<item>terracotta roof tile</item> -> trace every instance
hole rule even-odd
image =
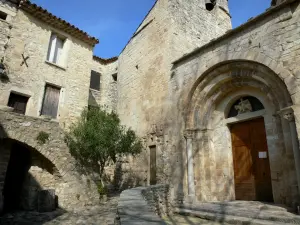
[[[110,58],[107,59],[96,56],[93,56],[93,59],[98,62],[105,65],[112,63],[118,60],[118,57],[114,57]]]
[[[78,28],[64,20],[52,14],[45,9],[33,3],[32,3],[28,0],[21,0],[19,6],[21,9],[37,18],[46,23],[71,35],[83,41],[88,44],[94,46],[100,42],[97,38],[91,36],[82,30]]]

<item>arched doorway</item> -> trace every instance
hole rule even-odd
[[[297,142],[295,135],[295,122],[284,119],[286,112],[292,111],[292,100],[285,84],[272,70],[259,63],[247,61],[232,61],[222,63],[202,74],[196,82],[189,95],[186,117],[186,130],[190,133],[187,139],[187,152],[193,153],[193,163],[189,164],[188,172],[193,165],[194,176],[190,171],[188,177],[188,186],[194,185],[196,196],[199,201],[257,200],[272,201],[293,206],[299,199],[299,193],[296,166],[295,147],[294,143]],[[245,163],[236,164],[240,161]]]

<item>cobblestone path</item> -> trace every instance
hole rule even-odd
[[[79,208],[71,212],[67,212],[63,210],[59,209],[53,212],[49,213],[27,212],[18,212],[7,214],[1,217],[0,218],[0,224],[3,225],[113,225],[114,223],[119,196],[115,197],[108,198],[108,200],[106,203],[102,203],[96,206],[92,206],[83,208]]]
[[[168,225],[227,225],[227,223],[221,222],[220,223],[211,221],[205,220],[199,218],[186,216],[174,215],[171,217],[167,217],[163,218]]]

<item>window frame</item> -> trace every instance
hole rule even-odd
[[[90,80],[90,84],[89,88],[92,90],[99,91],[101,90],[101,73],[98,72],[94,70],[91,70]],[[94,81],[93,83],[93,75],[97,75],[97,77],[98,75],[97,80],[99,80],[99,82],[96,82],[96,85]]]
[[[67,38],[62,36],[55,32],[51,32],[51,33],[48,46],[47,56],[46,61],[52,64],[60,66],[64,66],[64,62],[65,48]],[[60,43],[60,48],[58,47],[58,43]]]
[[[20,93],[12,91],[11,91],[9,95],[8,102],[7,101],[7,106],[13,108],[13,112],[23,115],[26,115],[27,108],[28,102],[30,98],[30,96]],[[25,104],[25,106],[23,110],[21,111],[23,112],[19,112],[15,106],[16,105],[12,105],[12,103],[16,103],[17,102],[12,102],[13,100],[13,96],[18,97],[22,97],[20,98],[26,99]]]
[[[62,91],[62,87],[59,86],[51,83],[46,83],[44,87],[43,97],[42,99],[42,103],[40,109],[40,116],[52,117],[50,118],[54,119],[57,119],[59,115],[60,101]],[[58,92],[57,103],[56,110],[56,114],[55,116],[44,113],[44,108],[45,104],[46,96],[47,87],[51,87],[53,89],[59,90]]]

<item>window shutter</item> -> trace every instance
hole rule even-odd
[[[56,61],[55,56],[55,52],[57,37],[55,34],[52,34],[50,38],[48,53],[48,57],[47,58],[49,62],[56,62],[55,59]]]
[[[63,51],[63,47],[64,41],[61,39],[57,37],[56,39],[55,54],[55,63],[59,63],[60,62]]]
[[[100,90],[100,78],[101,74],[97,72],[92,70],[91,72],[90,87],[92,89],[96,90]]]
[[[50,85],[46,85],[45,90],[44,98],[43,103],[41,115],[45,115],[50,116],[53,118],[55,118],[57,117],[58,105],[59,103],[60,89],[56,87]]]

